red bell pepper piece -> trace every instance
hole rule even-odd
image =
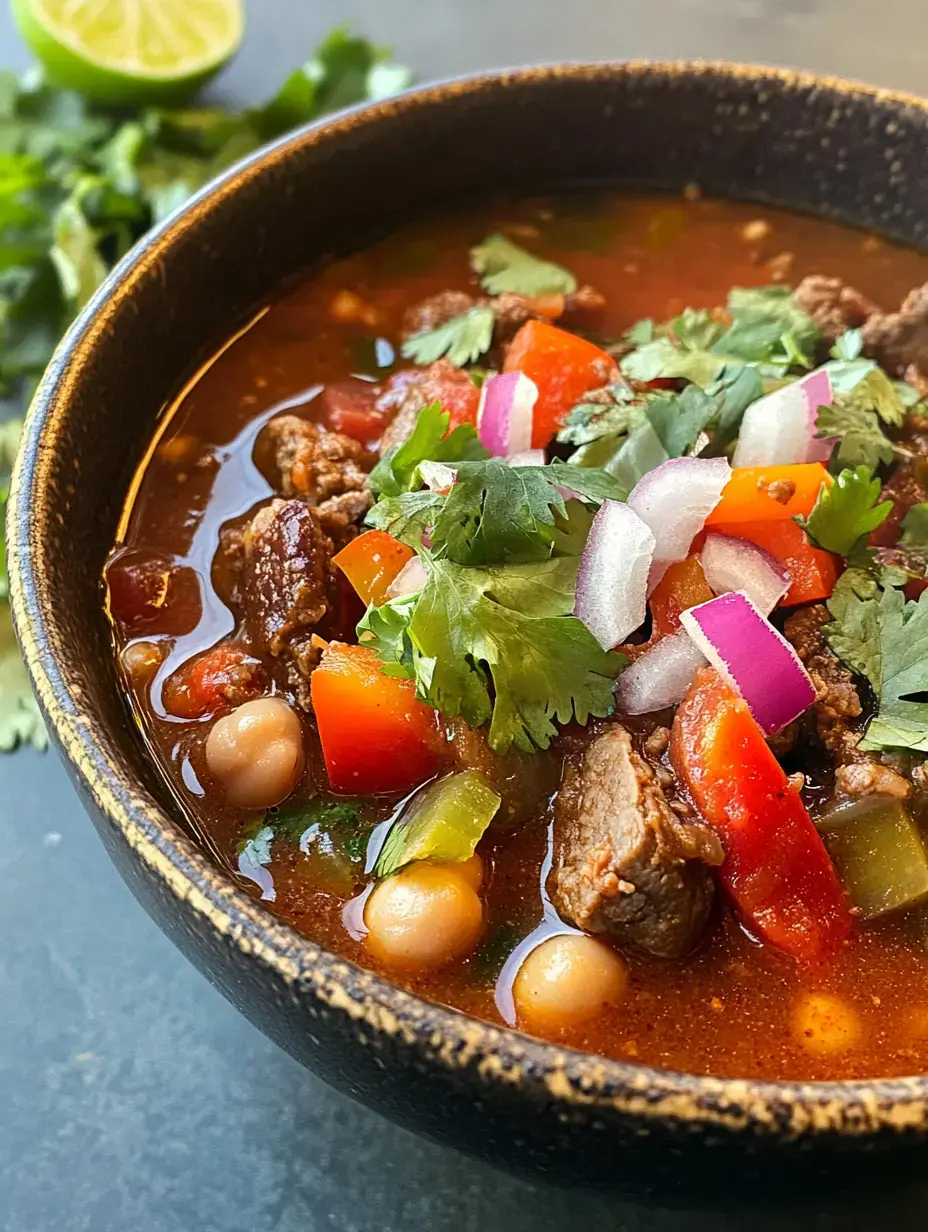
[[[360,381],[346,381],[326,386],[322,395],[326,424],[332,429],[364,444],[371,444],[379,440],[391,418],[390,412],[378,407],[379,388],[372,384]]]
[[[373,603],[378,606],[386,601],[388,587],[415,553],[413,549],[401,543],[385,532],[378,530],[370,530],[355,538],[332,558],[333,563],[341,569],[365,605]]]
[[[792,579],[790,589],[780,602],[781,607],[828,599],[844,566],[839,557],[813,545],[803,529],[791,520],[773,521],[720,523],[711,527],[715,532],[746,539],[765,549],[788,569]]]
[[[706,518],[706,527],[717,528],[721,523],[773,521],[789,521],[796,515],[808,515],[814,506],[823,483],[830,486],[833,480],[820,462],[762,467],[734,468],[719,502]]]
[[[672,765],[704,819],[718,833],[727,854],[718,875],[749,929],[766,942],[805,963],[818,963],[830,957],[850,933],[851,917],[848,902],[833,865],[809,815],[766,742],[746,703],[711,669],[702,669],[674,717],[671,746]]]
[[[532,448],[544,448],[556,434],[568,414],[586,393],[605,385],[618,374],[615,362],[605,351],[588,341],[540,320],[531,320],[521,327],[510,345],[504,364],[504,371],[520,371],[535,383],[539,392],[534,409]]]
[[[416,698],[412,681],[384,676],[378,657],[367,647],[331,642],[311,678],[311,698],[328,775],[333,791],[350,794],[380,793],[406,791],[429,779],[439,769],[445,749],[438,712]]]
[[[712,599],[714,595],[707,582],[698,556],[691,556],[670,566],[652,593],[649,602],[652,619],[652,643],[680,628],[679,616],[682,611]]]

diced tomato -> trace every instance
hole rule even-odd
[[[388,588],[407,562],[414,554],[413,550],[381,530],[370,530],[357,537],[333,557],[333,563],[342,570],[365,605],[373,603],[378,606],[386,601]]]
[[[608,354],[591,342],[542,321],[532,319],[521,327],[510,345],[504,364],[504,371],[521,371],[535,383],[540,392],[534,409],[532,448],[544,448],[556,434],[570,411],[587,392],[605,385],[617,375],[616,363]]]
[[[142,549],[126,549],[116,554],[107,565],[105,575],[110,615],[127,638],[154,632],[178,635],[191,631],[197,624],[201,611],[199,583],[194,570]]]
[[[266,675],[260,663],[240,647],[224,643],[190,660],[178,669],[164,684],[163,702],[167,712],[179,718],[195,720],[241,704],[262,694],[268,685]]]
[[[798,515],[808,515],[814,506],[823,483],[830,485],[833,481],[821,463],[809,463],[766,467],[734,468],[719,502],[706,519],[706,525],[716,527],[721,523],[773,521],[787,521]]]
[[[359,381],[346,381],[326,386],[321,397],[325,408],[325,422],[332,430],[346,435],[364,444],[374,443],[381,437],[390,419],[390,414],[377,406],[379,390],[377,386]]]
[[[443,739],[438,712],[416,698],[413,682],[384,675],[378,658],[369,648],[333,642],[329,645],[311,678],[311,696],[330,784],[336,792],[355,794],[407,791],[431,777],[442,763]]]
[[[699,558],[694,555],[671,565],[652,593],[649,602],[652,619],[652,642],[675,631],[680,625],[679,616],[682,611],[712,599],[713,593],[708,584]]]
[[[763,940],[805,963],[818,963],[831,956],[850,932],[851,920],[848,901],[822,841],[797,792],[791,786],[744,701],[711,669],[703,669],[678,709],[672,729],[671,762],[706,822],[718,833],[726,852],[719,878],[751,931]]]
[[[781,601],[782,607],[828,599],[843,568],[840,558],[813,545],[803,529],[792,520],[771,521],[722,523],[712,526],[715,532],[746,539],[765,549],[789,570],[792,580],[790,589]]]

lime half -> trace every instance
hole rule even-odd
[[[99,102],[121,105],[177,102],[192,93],[229,60],[240,44],[245,22],[241,0],[12,0],[12,12],[22,35],[55,84],[78,91]]]

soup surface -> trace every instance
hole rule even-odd
[[[928,258],[859,232],[774,210],[697,198],[608,194],[492,204],[456,217],[420,222],[364,251],[311,272],[266,306],[199,371],[166,414],[133,486],[105,579],[116,653],[143,735],[198,837],[249,893],[315,940],[439,1002],[609,1056],[699,1073],[807,1080],[928,1071],[928,963],[922,905],[928,886],[921,832],[924,793],[917,613],[928,535],[919,525],[928,441],[917,348],[928,350],[928,314],[889,315],[928,275]],[[580,484],[544,489],[557,513],[516,531],[536,494],[504,495],[507,563],[546,581],[521,601],[523,620],[581,623],[552,600],[564,563],[591,554],[590,521],[605,496],[620,506],[634,480],[668,457],[734,461],[767,467],[739,507],[730,485],[690,527],[686,477],[672,503],[686,543],[673,550],[666,521],[644,547],[634,539],[647,517],[609,530],[590,588],[606,634],[553,648],[532,679],[568,694],[567,709],[549,697],[507,735],[505,667],[515,692],[526,668],[517,627],[493,670],[464,644],[468,605],[452,611],[442,696],[472,690],[496,707],[490,731],[412,699],[407,665],[384,677],[373,648],[351,657],[366,600],[407,616],[425,575],[387,591],[409,558],[437,576],[439,503],[465,494],[474,452],[424,454],[445,470],[374,473],[380,499],[371,515],[368,472],[409,433],[418,411],[438,400],[473,441],[483,383],[487,404],[479,435],[487,443],[495,388],[500,455],[540,448],[616,485]],[[743,669],[731,667],[732,688],[704,667],[682,707],[624,707],[619,663],[598,648],[619,643],[633,665],[665,637],[686,638],[694,677],[692,626],[680,631],[679,612],[730,590],[752,591],[788,569],[771,619],[802,659],[799,683],[771,690],[798,721],[769,722],[770,765]],[[788,400],[744,412],[827,358],[839,337],[830,375],[839,442],[809,443]],[[881,693],[880,728],[901,732],[857,747],[878,702],[863,647],[880,643],[885,661],[911,648],[894,711]],[[855,638],[837,580],[848,561],[859,573],[852,604],[908,602],[892,646],[889,614]],[[881,511],[860,474],[845,504],[822,509],[823,467],[874,470],[893,509]],[[388,498],[409,502],[416,489],[432,511],[411,537],[383,512]],[[716,525],[715,551],[735,548],[736,585],[720,586],[706,546]],[[621,587],[640,590],[640,617],[610,638]],[[611,808],[638,827],[639,851],[622,866]],[[552,375],[545,347],[561,348],[568,333],[590,348]],[[525,419],[526,386],[488,385],[500,366],[527,377],[538,398]],[[398,811],[404,835],[392,877],[381,845]],[[482,505],[465,583],[477,575],[479,535],[490,535],[490,505]],[[741,317],[730,290],[774,286]],[[734,625],[764,665],[780,652],[761,637]],[[436,806],[456,835],[436,835],[435,782],[459,791]],[[424,844],[415,858],[409,793],[431,782],[416,798]],[[728,417],[719,415],[737,377],[753,384]],[[392,537],[364,555],[365,516]],[[768,338],[718,342],[733,323]],[[638,579],[609,571],[625,555],[638,560]],[[844,612],[844,642],[820,634]],[[649,561],[653,580],[670,566],[643,610]],[[759,881],[789,881],[782,901]],[[787,918],[799,899],[812,924]],[[559,267],[525,265],[523,249]],[[612,716],[612,678],[618,674],[620,706]],[[770,344],[770,310],[783,323]]]

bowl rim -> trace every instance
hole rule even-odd
[[[611,1109],[646,1123],[673,1121],[697,1130],[750,1131],[774,1137],[813,1138],[839,1133],[852,1137],[928,1130],[928,1075],[832,1082],[765,1081],[658,1069],[540,1040],[419,997],[370,970],[323,948],[279,919],[235,883],[128,772],[118,751],[122,735],[87,719],[56,658],[54,606],[40,584],[43,548],[39,528],[51,457],[68,413],[69,394],[82,358],[107,331],[114,309],[171,249],[174,238],[257,176],[307,145],[337,139],[354,129],[422,107],[446,107],[490,88],[557,81],[660,75],[768,83],[774,91],[815,89],[928,114],[928,101],[916,95],[828,75],[715,60],[609,60],[567,62],[485,72],[437,81],[315,121],[257,150],[209,183],[143,237],[117,265],[62,338],[29,406],[9,497],[7,544],[12,618],[32,685],[62,750],[99,813],[172,894],[213,929],[292,988],[306,987],[334,1010],[376,1032],[398,1037],[450,1070],[473,1065],[484,1082],[534,1085],[547,1100],[601,1113]]]

